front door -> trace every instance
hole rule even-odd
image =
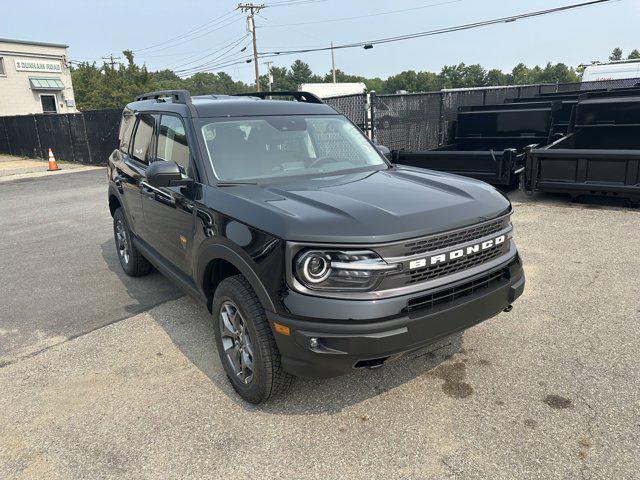
[[[141,236],[144,223],[140,190],[140,182],[143,178],[147,164],[146,155],[136,155],[133,149],[133,143],[137,144],[139,150],[145,142],[149,145],[153,135],[154,123],[154,117],[143,115],[136,130],[136,117],[131,110],[125,110],[120,128],[120,144],[118,150],[111,156],[114,162],[115,172],[113,180],[123,197],[129,227],[135,235]]]
[[[156,188],[143,181],[141,185],[142,199],[145,222],[145,240],[162,256],[188,276],[192,273],[188,261],[193,236],[194,220],[194,193],[199,185]],[[183,121],[179,116],[163,114],[159,120],[156,136],[157,146],[155,161],[175,161],[180,167],[184,178],[197,179],[195,168],[191,157],[187,133]]]

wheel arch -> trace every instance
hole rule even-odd
[[[258,297],[264,308],[271,311],[275,311],[275,306],[264,285],[247,260],[230,247],[222,244],[216,244],[205,247],[199,256],[197,268],[198,276],[198,283],[207,299],[207,308],[211,311],[213,296],[217,285],[224,279],[237,274],[243,275],[247,280]]]
[[[109,209],[112,217],[114,216],[115,212],[117,209],[122,207],[121,201],[120,200],[117,195],[113,194],[115,193],[110,192],[109,197]]]

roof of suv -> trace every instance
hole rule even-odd
[[[135,111],[165,111],[179,113],[194,117],[228,117],[274,115],[316,115],[337,114],[336,110],[315,97],[309,100],[295,101],[290,101],[263,99],[257,96],[243,95],[239,96],[231,95],[204,95],[191,97],[183,94],[175,94],[171,97],[147,98],[147,96],[158,97],[160,92],[153,92],[140,96],[126,107]],[[268,92],[255,95],[266,96]]]

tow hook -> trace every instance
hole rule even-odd
[[[510,305],[504,309],[503,312],[507,313],[511,311],[512,311],[513,307],[513,305]]]

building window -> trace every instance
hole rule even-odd
[[[4,63],[4,58],[2,57],[0,57],[0,76],[2,76],[6,75]]]
[[[40,98],[41,98],[42,108],[44,113],[57,113],[56,102],[56,95],[41,95]]]

